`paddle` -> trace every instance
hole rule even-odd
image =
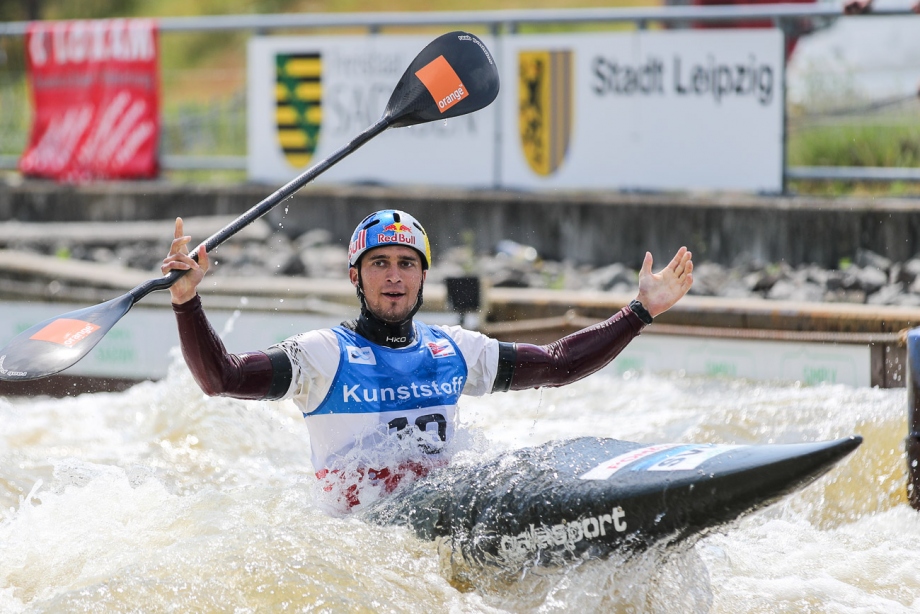
[[[298,176],[205,241],[203,246],[209,253],[243,228],[257,219],[374,137],[391,127],[403,127],[467,114],[485,107],[495,99],[499,90],[498,72],[491,55],[482,42],[471,34],[457,31],[442,35],[420,52],[397,83],[381,119],[336,152]],[[0,380],[23,381],[43,378],[67,369],[85,356],[130,309],[134,304],[153,291],[168,289],[187,271],[176,270],[161,278],[147,281],[122,296],[98,305],[74,311],[37,324],[17,336],[0,351]]]

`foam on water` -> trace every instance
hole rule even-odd
[[[592,562],[560,570],[532,571],[511,581],[458,570],[443,545],[420,541],[403,529],[370,525],[352,517],[325,514],[309,461],[309,441],[300,415],[292,404],[204,398],[177,356],[166,379],[114,394],[92,394],[70,399],[0,399],[0,610],[4,612],[218,610],[461,612],[529,611],[696,612],[906,612],[920,608],[920,517],[906,505],[903,439],[906,432],[905,391],[760,383],[736,380],[603,372],[566,388],[503,394],[463,400],[458,463],[557,438],[593,435],[647,442],[782,443],[863,434],[865,445],[817,483],[686,548]]]

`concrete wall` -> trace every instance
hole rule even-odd
[[[416,215],[427,228],[435,251],[472,240],[480,252],[491,251],[500,239],[510,239],[536,247],[544,258],[596,265],[621,262],[637,268],[647,248],[661,260],[686,243],[699,263],[708,260],[730,265],[747,256],[769,262],[812,263],[835,268],[841,258],[853,257],[858,248],[869,249],[901,262],[920,253],[920,199],[838,199],[736,195],[604,194],[484,192],[394,188],[310,186],[266,215],[272,226],[294,236],[312,228],[327,228],[344,243],[360,218],[379,208],[403,208]],[[25,182],[18,185],[0,185],[0,221],[145,220],[197,215],[240,214],[269,196],[278,186],[251,185],[223,186],[189,186],[158,182],[118,183],[72,187],[42,182]]]

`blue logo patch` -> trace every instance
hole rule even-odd
[[[354,346],[346,346],[346,353],[348,357],[348,362],[353,364],[376,365],[376,359],[371,348],[367,347],[363,348]]]

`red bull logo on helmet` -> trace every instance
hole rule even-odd
[[[416,246],[416,237],[409,233],[408,226],[405,230],[401,230],[395,231],[392,235],[390,234],[379,233],[377,236],[377,240],[378,244],[388,244],[392,243],[410,246]]]
[[[416,238],[413,234],[410,226],[397,221],[390,224],[385,225],[382,230],[377,236],[377,242],[381,244],[395,243],[411,246],[416,246]]]
[[[391,232],[400,233],[411,232],[411,228],[407,225],[400,222],[396,222],[387,225],[383,228],[383,232]]]
[[[362,230],[357,233],[357,237],[349,245],[349,258],[350,260],[358,253],[365,249],[367,245],[366,236],[366,230]]]

